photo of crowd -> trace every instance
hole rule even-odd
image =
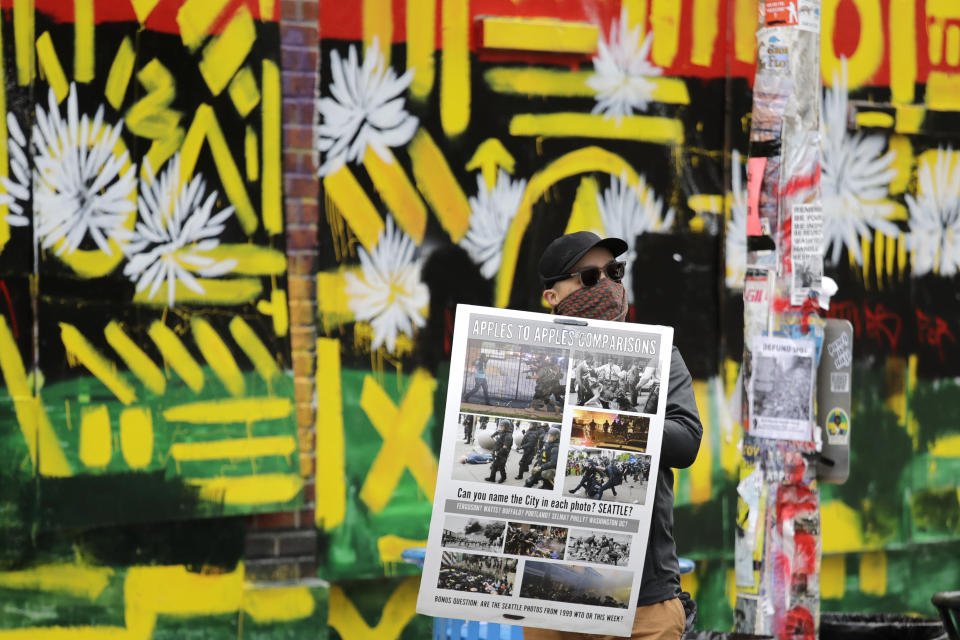
[[[568,453],[564,488],[571,494],[592,499],[644,505],[648,489],[651,460],[650,455],[571,447]]]
[[[504,554],[541,558],[563,559],[567,538],[567,529],[549,526],[518,523],[511,522],[507,528],[506,541],[504,548]]]
[[[479,519],[465,516],[448,515],[445,519],[441,543],[443,547],[493,552],[499,552],[502,547],[506,525],[505,521]]]
[[[514,559],[507,559],[490,556],[443,552],[437,588],[444,589],[493,595],[512,595],[518,561]]]
[[[571,530],[568,537],[568,545],[566,551],[566,559],[625,567],[629,562],[631,536],[624,534],[603,533],[581,530]]]
[[[522,419],[560,422],[566,393],[564,386],[569,363],[566,351],[561,349],[510,344],[470,338],[467,343],[467,352],[464,365],[464,381],[461,396],[461,411],[468,413],[484,413]]]
[[[635,416],[616,413],[583,409],[575,409],[573,413],[572,428],[570,441],[572,445],[581,446],[620,449],[642,452],[646,451],[649,432],[650,418],[646,416]]]
[[[656,413],[662,376],[658,358],[638,357],[578,352],[573,357],[573,367],[568,387],[570,403],[576,406],[652,414]]]
[[[591,567],[533,561],[526,561],[520,592],[520,597],[583,605],[608,607],[627,609],[633,580],[633,572],[611,569],[598,569]]]
[[[811,393],[812,383],[812,357],[782,355],[777,357],[767,356],[754,357],[753,382],[753,413],[759,418],[776,418],[794,420],[809,420],[812,414]]]

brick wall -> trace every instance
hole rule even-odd
[[[284,195],[288,265],[288,288],[297,421],[299,434],[305,503],[302,512],[263,514],[251,517],[247,533],[246,556],[247,573],[252,580],[283,580],[316,577],[316,531],[313,523],[315,410],[314,379],[316,331],[315,278],[318,251],[317,232],[319,186],[313,159],[313,123],[318,49],[318,0],[280,0],[281,61],[283,97],[283,155]]]

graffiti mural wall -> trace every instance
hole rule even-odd
[[[289,354],[282,205],[279,177],[279,86],[276,24],[260,20],[256,3],[241,4],[219,25],[206,3],[110,3],[79,0],[75,3],[16,3],[3,20],[7,112],[2,132],[0,240],[4,299],[0,341],[5,385],[3,403],[14,417],[0,447],[11,485],[39,483],[34,508],[41,527],[73,526],[274,510],[296,504],[300,488]],[[83,499],[109,490],[111,500]]]
[[[687,1],[560,2],[475,0],[414,3],[367,1],[357,5],[321,2],[317,147],[322,202],[317,313],[325,362],[336,361],[340,374],[318,371],[318,496],[319,527],[327,532],[321,576],[333,578],[397,572],[397,549],[425,539],[426,512],[434,460],[422,445],[438,443],[438,416],[408,395],[442,408],[453,307],[459,302],[542,310],[534,268],[548,240],[565,231],[588,229],[624,237],[629,241],[631,319],[675,325],[678,343],[694,375],[705,433],[698,463],[677,475],[677,532],[681,553],[699,561],[685,585],[700,597],[703,628],[729,628],[733,621],[733,536],[739,439],[727,410],[742,348],[742,294],[746,201],[745,161],[755,49],[756,1]],[[923,572],[957,553],[957,437],[948,416],[956,411],[957,251],[954,240],[957,146],[948,136],[960,105],[952,84],[960,71],[960,21],[942,3],[887,0],[831,0],[823,3],[824,187],[828,271],[841,287],[827,315],[849,318],[855,327],[853,472],[847,485],[824,488],[824,609],[932,612],[927,592],[951,586],[942,571]],[[374,398],[386,394],[401,411],[392,431],[375,424]]]
[[[282,94],[281,26],[284,4],[270,0],[3,0],[0,104],[0,491],[0,634],[165,637],[423,637],[431,622],[414,614],[417,573],[400,555],[426,540],[456,303],[543,310],[535,270],[541,249],[562,232],[585,229],[626,238],[631,320],[675,325],[677,342],[691,371],[705,431],[698,461],[675,476],[677,546],[697,567],[683,582],[699,601],[701,629],[732,628],[739,434],[728,412],[742,350],[746,170],[757,15],[756,0],[315,0],[319,32],[314,140],[318,174],[315,525],[321,534],[317,573],[333,583],[259,588],[244,563],[245,514],[296,509],[302,492],[294,400],[284,227]],[[840,287],[826,315],[850,320],[855,329],[851,474],[845,486],[823,485],[823,610],[932,613],[930,593],[955,586],[955,559],[960,552],[959,344],[960,16],[951,4],[932,0],[823,0],[825,266]]]
[[[2,3],[0,104],[4,112],[0,130],[0,480],[0,636],[47,637],[56,632],[89,636],[178,637],[193,624],[227,631],[231,637],[261,637],[309,620],[315,628],[326,619],[326,589],[259,590],[244,582],[244,519],[195,519],[297,508],[301,491],[290,354],[280,150],[281,142],[278,7],[273,2],[21,0]]]

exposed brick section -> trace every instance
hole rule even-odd
[[[266,533],[252,533],[247,535],[245,547],[245,557],[247,560],[263,558],[276,557],[278,544],[277,541],[277,535],[271,532]]]
[[[280,0],[281,59],[283,100],[282,111],[283,176],[288,264],[288,296],[290,307],[290,335],[293,360],[296,415],[302,472],[304,479],[304,509],[296,512],[257,515],[250,517],[245,559],[248,579],[259,581],[297,580],[316,577],[317,557],[317,536],[313,520],[315,494],[314,481],[315,404],[316,280],[315,271],[319,263],[317,237],[319,186],[313,159],[313,126],[318,50],[317,16],[319,0]]]
[[[317,534],[315,529],[311,528],[287,533],[278,534],[276,538],[277,546],[277,555],[284,557],[291,556],[308,556],[316,552],[317,540]]]

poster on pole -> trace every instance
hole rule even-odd
[[[799,340],[780,337],[754,337],[752,343],[752,365],[753,369],[748,388],[750,424],[752,436],[805,442],[813,440],[813,385],[815,381],[815,342],[811,340]]]
[[[648,539],[660,454],[673,333],[673,328],[567,317],[465,305],[457,306],[437,484],[417,611],[427,615],[620,636],[630,636]]]

